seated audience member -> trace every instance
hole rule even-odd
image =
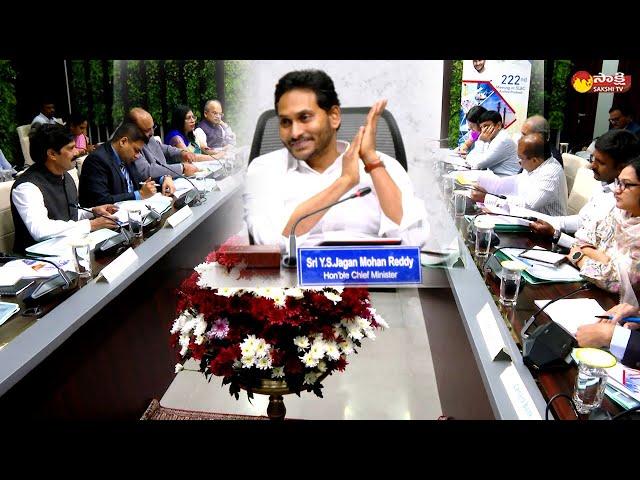
[[[590,198],[577,215],[550,217],[549,222],[542,220],[531,223],[531,229],[538,234],[551,238],[562,247],[570,248],[577,239],[586,241],[588,232],[594,230],[596,223],[608,215],[615,206],[615,200],[613,192],[614,181],[629,161],[640,154],[640,142],[637,137],[628,131],[615,129],[609,131],[597,139],[592,160],[590,166],[596,180],[602,182],[602,187],[595,190]]]
[[[77,154],[77,156],[83,156],[94,151],[97,147],[89,143],[89,140],[86,134],[88,126],[88,121],[86,116],[79,113],[74,113],[70,115],[69,124],[69,128],[75,139],[75,143]]]
[[[194,153],[161,143],[153,136],[156,126],[150,113],[140,107],[134,107],[126,115],[124,121],[135,124],[141,130],[145,137],[145,144],[141,154],[135,161],[133,165],[141,178],[169,176],[174,177],[181,175],[192,176],[198,171],[197,167],[191,163],[197,159]],[[175,191],[175,187],[171,183],[169,190],[170,195]]]
[[[535,133],[520,138],[518,145],[518,155],[523,168],[523,172],[507,177],[498,177],[492,174],[480,176],[478,180],[478,188],[482,191],[473,191],[471,197],[475,201],[484,202],[488,206],[520,207],[549,215],[566,215],[568,198],[566,180],[563,169],[553,157],[545,158],[544,145],[544,139],[541,134]],[[503,201],[492,195],[486,195],[486,192],[507,196],[507,200]]]
[[[189,107],[182,105],[178,105],[173,109],[171,123],[169,127],[169,131],[165,136],[165,143],[169,145],[173,146],[182,150],[187,150],[196,154],[203,153],[200,147],[196,142],[194,131],[196,123],[196,118],[192,111]]]
[[[635,369],[640,369],[640,323],[625,322],[626,317],[640,315],[640,309],[635,305],[623,303],[612,308],[607,312],[614,317],[609,320],[602,320],[597,323],[581,326],[577,329],[576,338],[580,347],[606,348],[624,364]]]
[[[348,201],[305,219],[297,225],[298,245],[313,245],[338,233],[349,238],[398,237],[408,244],[421,245],[426,239],[427,232],[426,215],[422,203],[415,198],[409,175],[396,160],[376,150],[375,145],[377,122],[386,105],[386,101],[377,101],[369,112],[365,126],[361,127],[351,144],[336,139],[341,120],[340,103],[332,80],[325,72],[317,70],[291,71],[280,79],[275,90],[275,108],[279,118],[279,136],[285,148],[261,156],[253,160],[248,169],[244,201],[246,222],[250,233],[258,244],[278,244],[284,250],[287,238],[295,222],[304,215],[348,196],[366,186],[373,191],[368,195]]]
[[[0,151],[0,170],[14,170],[14,167],[8,162],[1,149]]]
[[[461,156],[466,156],[470,150],[474,147],[475,143],[480,135],[481,131],[479,123],[480,116],[488,110],[481,106],[477,105],[470,108],[465,117],[469,130],[468,135],[463,144],[461,144],[458,150]]]
[[[85,159],[80,178],[80,200],[82,204],[90,206],[105,203],[114,203],[127,200],[134,200],[147,199],[156,193],[155,181],[160,184],[171,180],[170,176],[153,179],[149,176],[146,180],[138,175],[137,171],[132,166],[133,162],[139,157],[144,146],[145,136],[135,124],[124,122],[118,127],[110,141],[106,142],[99,147]],[[163,193],[167,186],[163,186]]]
[[[636,157],[623,169],[615,181],[614,193],[616,206],[605,218],[597,222],[594,229],[587,233],[587,238],[575,242],[567,258],[580,269],[581,275],[598,286],[608,291],[620,294],[621,302],[637,304],[635,290],[640,282],[640,158]]]
[[[42,100],[40,113],[36,116],[34,118],[31,123],[31,132],[38,124],[50,124],[59,123],[54,119],[55,111],[55,104],[48,99]]]
[[[617,105],[614,105],[609,111],[609,121],[612,129],[624,129],[636,135],[640,135],[640,124],[639,124],[633,120],[633,113],[630,107],[624,104]]]
[[[551,132],[549,123],[542,115],[533,115],[525,120],[521,128],[521,136],[527,135],[533,133],[539,133],[543,135],[545,142],[545,158],[552,156],[556,159],[561,166],[563,166],[563,160],[561,154],[550,141]]]
[[[211,154],[218,154],[221,149],[227,149],[236,145],[236,138],[229,125],[222,120],[224,115],[220,101],[215,100],[210,100],[205,103],[203,112],[205,118],[200,122],[195,130],[195,135],[204,153]]]
[[[15,227],[14,252],[23,254],[26,248],[49,237],[79,235],[102,228],[114,228],[118,226],[110,219],[99,216],[93,217],[92,213],[77,209],[78,195],[74,180],[67,172],[73,168],[73,158],[75,154],[75,143],[72,135],[63,126],[56,124],[46,124],[36,129],[30,139],[30,154],[34,162],[13,184],[10,199],[12,216]],[[108,216],[118,210],[115,206],[108,204],[91,208],[94,213]]]
[[[483,169],[488,168],[493,171],[496,175],[502,176],[515,175],[520,171],[520,167],[515,143],[507,131],[503,129],[502,118],[498,112],[494,111],[487,111],[479,117],[481,132],[472,151],[467,155],[466,160],[469,165],[475,169]]]

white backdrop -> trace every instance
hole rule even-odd
[[[250,145],[257,120],[261,113],[273,108],[275,86],[279,78],[291,70],[310,69],[322,69],[333,79],[342,107],[370,106],[380,98],[388,99],[387,109],[394,115],[403,138],[408,161],[425,152],[427,138],[439,138],[440,132],[443,61],[366,60],[257,60],[248,61],[245,94],[242,104],[238,133],[242,132],[241,142]]]

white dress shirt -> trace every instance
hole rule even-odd
[[[42,113],[41,113],[35,117],[34,118],[31,123],[31,125],[36,124],[34,123],[49,124],[54,124],[58,123],[55,118],[51,118],[51,119],[47,117]]]
[[[465,160],[473,169],[481,169],[488,168],[493,171],[496,175],[503,176],[508,176],[517,174],[521,168],[518,157],[516,144],[506,130],[501,129],[495,137],[489,142],[485,142],[479,139],[475,143],[474,148],[470,151]]]
[[[314,170],[304,161],[297,160],[284,148],[256,158],[249,165],[244,197],[245,218],[249,231],[257,244],[275,244],[286,250],[287,237],[282,236],[282,232],[293,212],[301,203],[327,188],[342,175],[342,157],[349,144],[339,140],[337,144],[339,155],[334,163],[321,173]],[[361,198],[356,198],[330,208],[317,224],[306,234],[298,236],[297,245],[316,245],[326,239],[347,239],[381,237],[401,238],[406,245],[422,245],[426,240],[428,228],[424,206],[413,194],[413,189],[408,174],[396,160],[382,153],[377,152],[391,177],[401,192],[403,216],[399,226],[383,214],[370,174],[364,172],[364,163],[360,162],[360,182],[341,198],[347,197],[363,187],[370,187],[373,192]]]
[[[517,175],[502,178],[495,175],[483,175],[478,180],[479,185],[489,192],[507,196],[506,202],[491,195],[487,195],[485,201],[487,205],[522,207],[545,214],[554,216],[566,215],[568,198],[566,180],[562,166],[551,156],[531,172],[525,170]]]
[[[90,220],[94,215],[90,212],[78,209],[78,221],[71,220],[67,221],[61,220],[53,220],[48,217],[48,212],[46,208],[41,190],[34,184],[29,182],[25,182],[16,187],[12,193],[12,200],[26,227],[33,238],[38,242],[54,236],[68,236],[86,234],[91,231]]]
[[[626,350],[631,333],[631,330],[618,325],[615,325],[609,349],[612,354],[620,360],[623,358]]]

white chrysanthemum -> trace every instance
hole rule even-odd
[[[176,374],[183,370],[184,368],[184,366],[182,364],[178,363],[175,366],[175,372]]]
[[[296,336],[293,341],[296,346],[300,349],[303,350],[308,348],[310,344],[309,340],[307,337],[303,336]]]
[[[364,329],[364,334],[367,338],[372,339],[372,340],[376,338],[376,336],[373,328],[366,328],[368,329]]]
[[[172,334],[174,334],[181,330],[184,325],[189,317],[191,316],[186,313],[182,313],[174,322],[171,331]]]
[[[204,343],[205,339],[205,337],[201,335],[199,336],[197,336],[194,342],[194,343],[198,345],[202,345]]]
[[[278,367],[273,367],[272,372],[272,378],[283,378],[284,376],[284,367],[282,366]]]
[[[317,381],[318,377],[318,376],[315,372],[311,372],[306,374],[305,375],[303,384],[313,385]]]
[[[270,356],[264,356],[266,357],[259,358],[257,359],[256,364],[257,368],[264,370],[271,368],[271,364],[272,364]]]
[[[255,357],[253,356],[245,356],[243,355],[241,359],[242,367],[245,368],[249,368],[253,366],[254,364]]]
[[[249,355],[253,356],[257,347],[259,342],[254,335],[248,335],[247,337],[240,345],[242,355],[245,356]]]
[[[284,290],[284,292],[286,296],[290,296],[294,298],[299,299],[304,297],[304,293],[302,289],[298,288],[288,288]]]
[[[275,287],[262,287],[260,288],[251,289],[254,295],[270,299],[274,299],[277,297],[284,297],[284,289]]]
[[[274,303],[279,307],[284,307],[286,304],[286,296],[282,295],[278,295],[278,296],[273,297]]]
[[[336,304],[342,300],[341,296],[332,292],[323,292],[324,296],[335,304]]]
[[[255,351],[255,355],[257,358],[261,358],[266,357],[271,348],[271,345],[265,342],[264,339],[259,339],[256,346]]]
[[[195,327],[193,331],[193,335],[196,336],[202,336],[205,332],[207,328],[207,323],[204,318],[204,314],[199,314],[199,315],[195,317],[194,322],[195,320]]]
[[[181,334],[184,335],[189,335],[191,331],[192,331],[196,324],[196,320],[192,318],[185,322],[181,330]]]
[[[317,340],[312,344],[308,353],[314,358],[319,360],[320,359],[324,356],[326,347],[325,346],[325,342],[321,340]]]
[[[345,355],[349,355],[353,353],[354,351],[353,347],[353,343],[348,339],[344,340],[346,341],[340,342],[340,344],[339,345],[342,351]]]
[[[340,355],[340,351],[336,342],[331,341],[329,342],[325,342],[325,350],[326,356],[332,359],[333,360],[338,360],[338,359]]]
[[[330,287],[332,288],[338,292],[340,294],[344,291],[344,287],[340,286],[332,286],[334,287]]]
[[[221,296],[230,297],[234,295],[235,295],[242,290],[242,288],[232,287],[222,287],[217,289],[216,294]]]
[[[312,367],[318,366],[317,365],[319,361],[318,359],[313,357],[310,352],[307,352],[304,356],[300,357],[301,360],[304,365],[309,368],[314,368]]]
[[[322,373],[326,372],[327,368],[326,362],[320,360],[317,366],[318,371]]]
[[[370,322],[366,319],[363,318],[359,316],[356,316],[355,318],[356,324],[360,327],[358,328],[363,329],[370,328]]]

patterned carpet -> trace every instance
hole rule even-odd
[[[141,420],[270,420],[265,416],[255,416],[217,413],[176,409],[168,408],[161,406],[158,400],[154,399],[149,406],[141,418]]]

